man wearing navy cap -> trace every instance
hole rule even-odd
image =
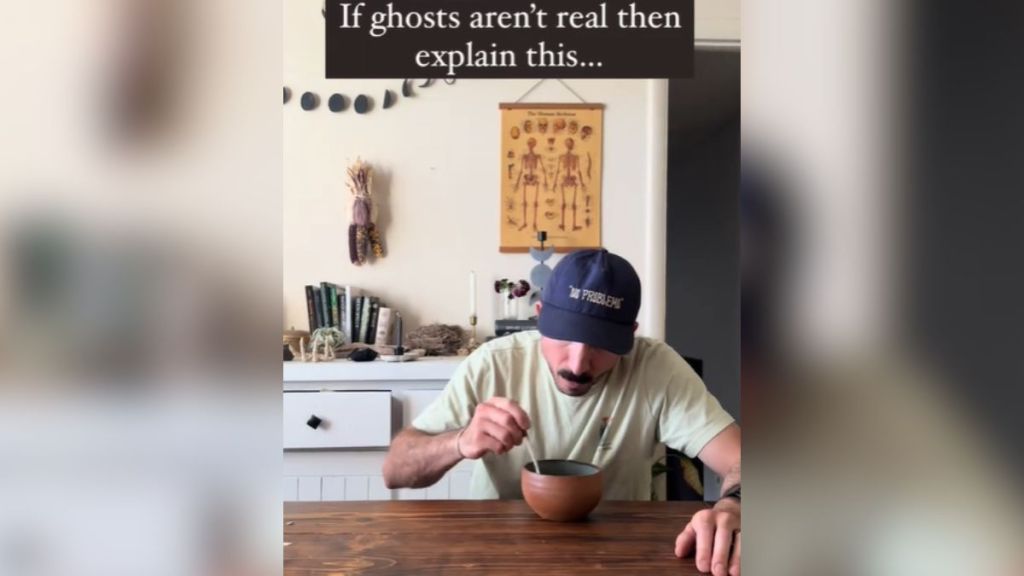
[[[661,443],[697,458],[723,478],[723,496],[713,508],[697,513],[676,538],[676,555],[696,554],[697,569],[720,576],[740,574],[740,429],[685,361],[662,341],[634,336],[641,297],[640,279],[628,261],[605,250],[582,250],[567,255],[555,267],[538,303],[538,329],[493,340],[478,349],[461,364],[440,397],[393,440],[383,471],[388,488],[431,486],[463,458],[476,460],[471,480],[471,495],[477,498],[521,499],[520,470],[530,457],[520,445],[527,433],[540,457],[589,461],[603,468],[605,500],[651,499],[651,469]]]

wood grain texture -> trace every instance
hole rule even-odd
[[[692,515],[705,506],[698,502],[602,502],[586,522],[562,523],[540,520],[523,501],[510,501],[414,501],[285,503],[284,510],[284,574],[288,576],[339,574],[513,574],[519,576],[577,574],[598,572],[632,574],[699,574],[692,558],[678,560],[673,553],[675,538]]]

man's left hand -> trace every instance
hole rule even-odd
[[[725,498],[716,503],[713,508],[702,510],[694,515],[676,539],[675,548],[675,555],[681,558],[695,553],[696,568],[703,573],[711,572],[715,576],[740,576],[740,551],[741,537],[740,504],[731,498]]]

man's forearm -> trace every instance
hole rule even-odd
[[[734,488],[740,486],[741,475],[740,472],[741,467],[740,463],[736,463],[722,478],[721,491],[722,494],[727,494]]]
[[[389,489],[410,487],[415,488],[427,487],[434,484],[449,470],[462,459],[456,444],[458,430],[434,435],[430,435],[413,428],[406,428],[393,440],[383,467],[384,482]]]
[[[737,463],[723,476],[720,493],[724,496],[718,500],[714,506],[717,509],[730,510],[737,514],[740,514],[740,505],[738,497],[724,497],[740,486],[740,464]]]

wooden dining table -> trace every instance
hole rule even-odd
[[[700,502],[603,501],[585,521],[567,523],[547,521],[536,516],[523,500],[494,501],[415,500],[411,501],[322,502],[292,502],[284,504],[284,572],[286,576],[341,574],[512,574],[523,576],[613,572],[625,574],[698,574],[693,558],[678,559],[674,554],[674,540],[692,515],[706,506]]]

